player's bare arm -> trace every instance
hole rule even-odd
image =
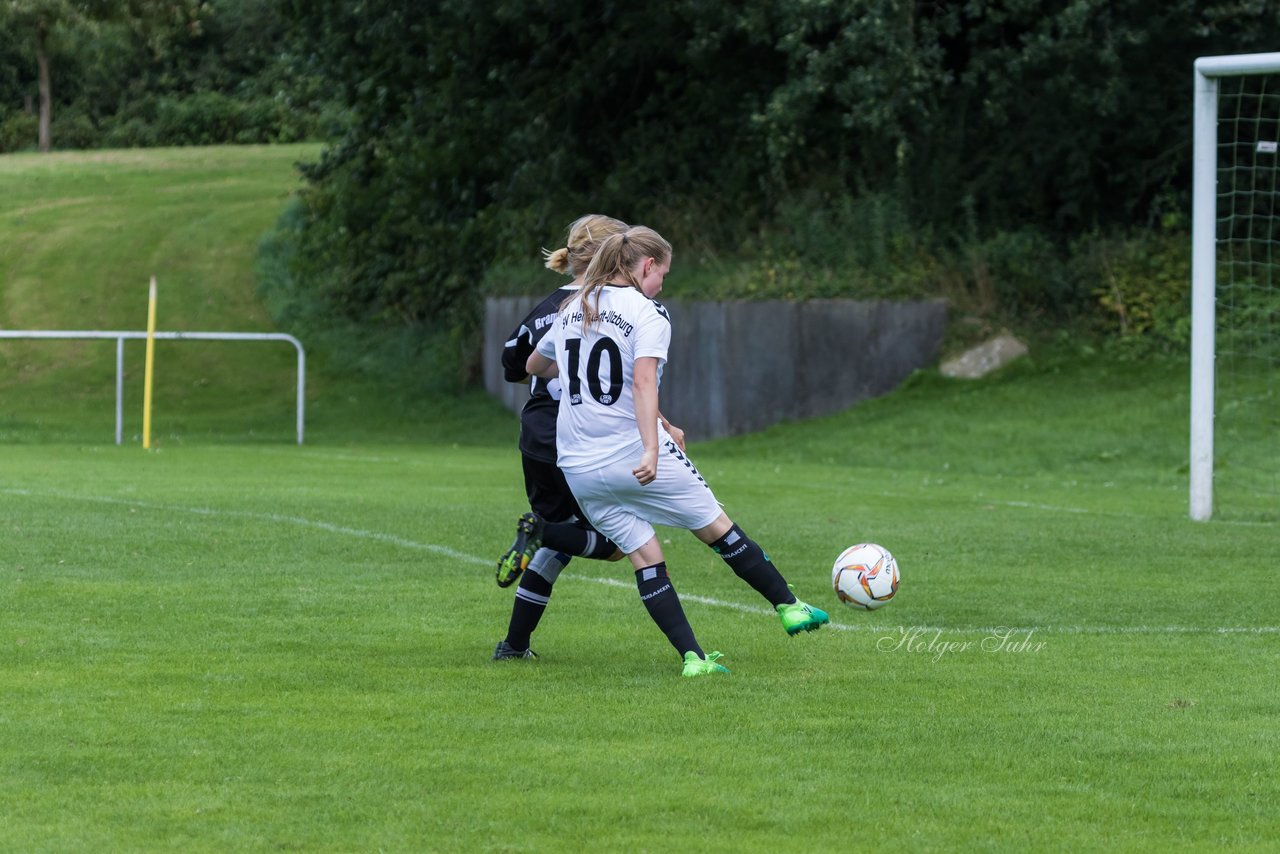
[[[556,362],[535,351],[529,357],[526,363],[526,370],[529,374],[538,376],[545,379],[552,379],[558,377],[558,367]]]
[[[633,393],[636,421],[644,449],[640,462],[633,472],[641,485],[646,485],[656,479],[658,460],[658,448],[657,427],[659,415],[658,402],[657,359],[653,357],[642,357],[635,359],[633,377]]]

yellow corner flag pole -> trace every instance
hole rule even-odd
[[[152,392],[154,355],[154,337],[156,322],[156,306],[157,292],[156,279],[153,274],[150,279],[145,360],[144,383],[144,401],[142,445],[144,449],[150,449]]]

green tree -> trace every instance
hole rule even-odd
[[[585,208],[609,209],[638,220],[697,201],[702,205],[701,225],[759,209],[766,170],[750,115],[762,106],[760,91],[782,66],[772,49],[740,31],[721,33],[697,1],[679,2],[660,15],[642,6],[567,0],[458,0],[419,4],[381,0],[359,3],[295,1],[290,8],[344,111],[345,126],[308,177],[305,270],[336,305],[351,316],[425,325],[463,326],[474,322],[480,300],[476,284],[494,255],[510,245],[525,247]]]
[[[85,11],[83,5],[69,0],[9,0],[6,10],[14,29],[26,32],[31,40],[36,58],[39,99],[38,145],[40,152],[48,152],[50,148],[50,128],[52,113],[52,93],[49,57],[49,39],[56,29],[67,21],[80,19]]]
[[[78,29],[93,31],[106,22],[122,22],[146,36],[153,45],[164,45],[167,34],[177,30],[199,30],[200,15],[208,6],[196,0],[7,0],[0,8],[5,15],[0,24],[4,30],[25,35],[30,41],[36,61],[39,99],[38,148],[42,153],[50,150],[54,98],[51,67],[51,43]]]
[[[932,222],[975,220],[991,228],[1030,223],[1065,234],[1119,224],[1149,225],[1169,194],[1183,191],[1189,176],[1191,62],[1199,55],[1273,49],[1280,32],[1280,5],[1262,0],[1205,3],[1198,0],[973,0],[929,6],[924,34],[935,43],[945,75],[926,102],[927,132],[914,138],[908,172]]]

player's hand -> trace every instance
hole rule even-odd
[[[656,479],[658,459],[658,455],[657,448],[643,452],[639,465],[633,469],[633,474],[641,485],[646,485]]]
[[[665,422],[664,427],[671,438],[682,452],[686,452],[685,441],[685,431],[669,422]]]

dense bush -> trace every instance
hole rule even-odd
[[[285,104],[268,98],[244,98],[213,92],[202,92],[180,97],[161,97],[150,100],[143,108],[150,113],[148,124],[155,145],[206,145],[222,143],[256,143],[295,142],[306,137],[306,132]]]
[[[302,207],[296,200],[288,205],[271,233],[265,237],[259,248],[256,268],[258,290],[269,312],[280,326],[306,340],[314,367],[356,377],[388,393],[393,389],[407,400],[426,395],[448,394],[459,390],[467,351],[460,347],[446,334],[433,334],[416,325],[402,324],[390,326],[357,322],[332,312],[330,302],[296,274],[302,224],[304,220]]]
[[[75,104],[59,110],[51,125],[51,135],[60,141],[58,148],[76,150],[100,147],[102,139],[102,132],[89,113],[82,105]]]
[[[0,153],[12,152],[35,148],[37,137],[37,117],[21,111],[13,111],[6,113],[0,111]]]
[[[1094,237],[1081,241],[1074,256],[1078,278],[1093,283],[1093,293],[1101,310],[1098,316],[1104,331],[1114,338],[1123,352],[1140,355],[1158,351],[1185,350],[1190,340],[1190,234],[1174,233],[1108,238]]]

